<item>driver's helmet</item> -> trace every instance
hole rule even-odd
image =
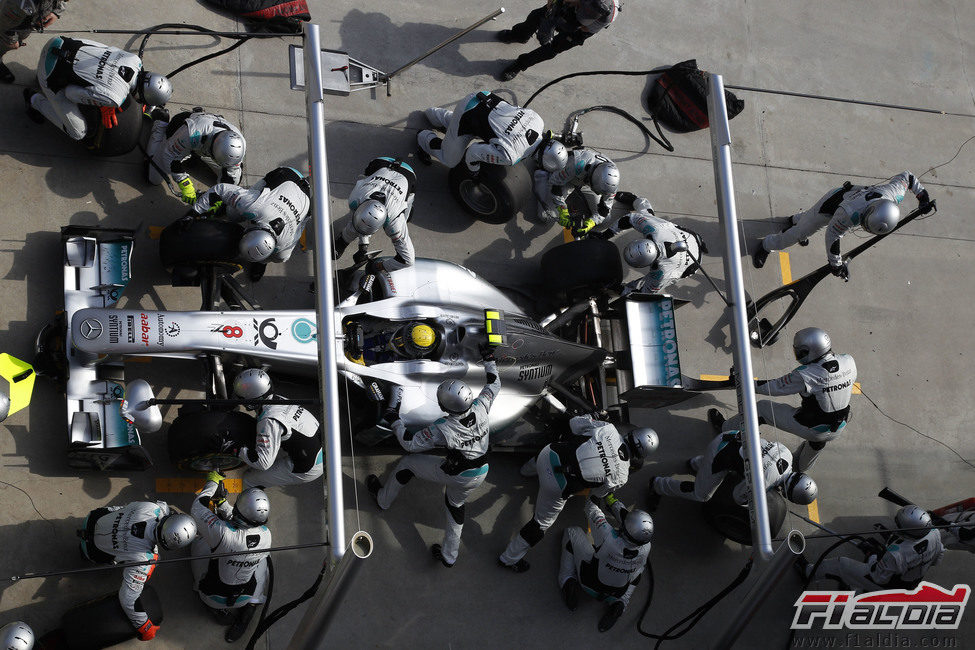
[[[413,359],[422,358],[433,352],[438,342],[438,338],[436,330],[428,324],[421,322],[411,322],[401,328],[393,338],[392,343],[397,352],[402,356]]]

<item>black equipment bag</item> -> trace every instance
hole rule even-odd
[[[707,108],[707,83],[706,72],[698,69],[695,59],[691,59],[680,63],[664,71],[655,81],[646,94],[647,109],[656,124],[659,120],[671,132],[686,133],[709,127]],[[732,93],[726,90],[725,95],[729,120],[738,115],[744,108],[744,101],[738,98]]]
[[[207,0],[212,4],[224,9],[251,21],[251,25],[261,31],[266,31],[282,33],[301,33],[301,21],[310,21],[311,18],[306,0]]]

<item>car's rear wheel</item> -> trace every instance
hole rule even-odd
[[[609,241],[598,239],[582,239],[557,246],[544,253],[541,262],[541,278],[546,288],[571,300],[599,294],[607,287],[620,284],[623,276],[621,257],[616,246]]]
[[[168,445],[170,459],[179,469],[204,472],[230,470],[242,464],[233,451],[246,446],[254,446],[256,422],[251,415],[238,411],[210,410],[187,411],[184,407],[168,430]]]
[[[526,199],[531,193],[531,178],[526,167],[522,164],[503,166],[482,163],[480,174],[475,179],[463,162],[450,170],[448,177],[448,183],[452,194],[468,213],[488,223],[503,223],[514,217],[522,207]]]
[[[753,542],[748,508],[738,505],[733,498],[734,487],[742,480],[741,475],[730,473],[709,501],[704,504],[703,511],[706,522],[727,539],[750,546]],[[785,499],[779,491],[774,489],[767,491],[768,516],[771,536],[777,535],[783,525],[788,509]]]
[[[164,268],[172,268],[182,265],[191,265],[221,263],[234,265],[238,255],[238,246],[244,229],[239,224],[219,219],[199,219],[188,218],[178,220],[165,228],[160,235],[160,257]]]

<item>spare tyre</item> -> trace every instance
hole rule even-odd
[[[448,175],[448,184],[452,195],[469,214],[486,222],[499,224],[507,222],[518,213],[531,193],[531,177],[525,165],[521,164],[505,166],[482,163],[479,175],[476,178],[462,161],[460,164],[451,169]]]
[[[94,106],[82,106],[82,113],[88,126],[88,133],[82,142],[94,155],[105,156],[117,156],[131,152],[137,145],[141,137],[143,118],[141,103],[129,99],[123,105],[122,109],[116,111],[117,126],[107,129],[102,125],[100,109]]]
[[[238,247],[244,228],[239,224],[219,219],[208,219],[187,217],[178,220],[166,227],[160,235],[160,256],[163,266],[169,270],[177,266],[221,263],[235,266],[238,255]]]
[[[69,650],[95,650],[119,644],[136,637],[136,631],[120,604],[117,590],[101,597],[79,605],[67,611],[62,617],[62,628],[66,633],[63,638]],[[147,614],[154,624],[159,625],[163,622],[163,612],[160,599],[151,585],[146,584],[137,602]]]

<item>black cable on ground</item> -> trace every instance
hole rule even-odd
[[[653,592],[653,584],[651,572],[651,588],[647,603],[638,621],[638,630],[641,635],[658,640],[654,647],[655,650],[661,646],[664,641],[675,640],[680,638],[690,631],[714,606],[734,590],[747,578],[753,565],[753,560],[749,559],[734,580],[717,594],[666,630],[663,634],[659,635],[647,632],[642,629],[642,621],[649,607]],[[650,568],[648,562],[648,573]]]
[[[270,556],[268,556],[268,585],[266,598],[254,633],[248,642],[245,650],[253,650],[255,644],[259,637],[263,632],[262,627],[267,616],[271,603],[273,594],[274,578],[273,564]]]
[[[149,39],[153,34],[160,33],[164,30],[169,29],[191,30],[202,34],[236,39],[238,42],[227,48],[204,56],[194,60],[177,68],[165,76],[172,77],[186,69],[211,59],[221,56],[238,48],[254,36],[250,34],[230,34],[226,32],[217,32],[201,26],[193,24],[164,23],[149,28],[143,32],[144,36],[138,51],[138,57],[142,58]]]
[[[623,117],[635,125],[641,130],[645,137],[655,142],[668,151],[673,152],[674,148],[664,133],[655,119],[653,121],[659,137],[655,136],[641,121],[628,112],[615,106],[605,105],[597,105],[574,113],[581,117],[589,112],[599,110],[613,113]]]
[[[913,431],[919,435],[936,443],[946,448],[959,458],[963,462],[971,468],[975,470],[975,465],[964,457],[951,446],[933,437],[923,433],[916,428],[889,415],[868,395],[864,393],[861,386],[860,392],[880,413],[892,421],[905,427]]]
[[[323,562],[322,567],[314,583],[299,597],[279,607],[264,619],[267,610],[266,606],[258,625],[246,646],[246,650],[254,650],[255,644],[266,631],[274,624],[289,613],[298,606],[314,596],[322,583],[329,565],[327,557]],[[270,601],[270,594],[268,597],[268,605]]]

